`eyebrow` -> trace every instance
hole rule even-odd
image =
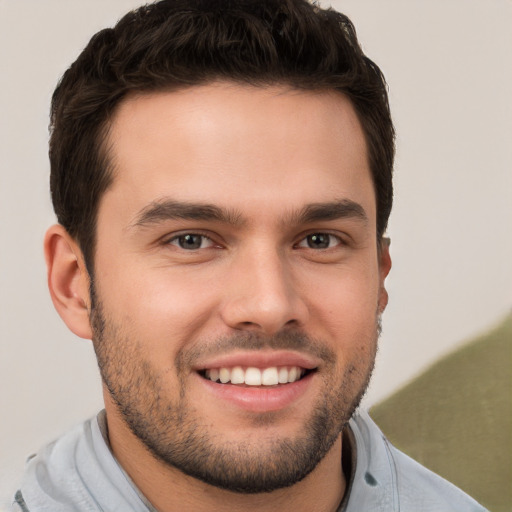
[[[348,199],[343,199],[330,202],[322,203],[313,203],[305,206],[297,215],[293,214],[290,219],[293,223],[302,224],[306,224],[321,221],[327,221],[345,218],[352,218],[368,224],[368,218],[364,209],[359,203]]]
[[[181,202],[167,199],[153,202],[141,210],[137,215],[130,227],[144,227],[166,221],[179,219],[184,220],[191,220],[214,221],[235,225],[239,225],[243,223],[241,214],[234,210],[227,210],[212,204],[204,203],[197,203]]]
[[[134,222],[130,224],[129,228],[140,227],[145,227],[170,220],[189,220],[212,221],[238,226],[244,225],[245,221],[241,213],[235,210],[228,210],[213,204],[182,202],[170,199],[166,199],[152,202],[137,214]],[[283,225],[291,224],[295,225],[306,224],[315,222],[335,220],[343,218],[352,218],[367,223],[368,218],[364,209],[360,204],[348,199],[343,199],[322,203],[314,203],[307,205],[297,212],[293,212],[284,219]]]

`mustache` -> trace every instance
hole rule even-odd
[[[324,343],[311,337],[304,333],[293,331],[282,331],[273,335],[251,332],[241,332],[228,336],[221,337],[208,342],[199,342],[196,346],[182,348],[176,359],[177,370],[195,365],[200,359],[227,354],[236,350],[253,351],[258,351],[266,348],[276,350],[294,350],[320,359],[328,364],[334,364],[337,358],[335,352]]]

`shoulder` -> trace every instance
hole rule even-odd
[[[122,470],[112,454],[107,440],[105,416],[103,410],[98,416],[79,425],[56,441],[49,444],[27,462],[20,492],[16,494],[17,512],[100,512],[106,510],[121,510],[125,512],[148,512],[148,508],[137,490]]]
[[[424,467],[397,449],[385,439],[390,455],[390,462],[395,470],[398,495],[402,510],[422,510],[451,510],[459,512],[482,512],[486,510],[464,492],[443,478]]]
[[[17,512],[46,511],[58,512],[75,509],[70,507],[71,503],[68,489],[72,488],[75,493],[81,494],[80,498],[81,502],[86,497],[77,468],[77,464],[90,458],[90,447],[92,442],[91,426],[93,419],[77,426],[58,439],[45,446],[37,453],[28,458],[20,487],[15,496],[12,510]],[[95,510],[95,508],[85,508],[82,510]]]
[[[485,509],[469,496],[449,482],[424,467],[394,447],[375,424],[366,412],[358,412],[350,422],[350,427],[354,435],[357,453],[356,469],[349,504],[354,500],[354,509],[348,506],[346,511],[351,512],[364,504],[365,510],[412,512],[485,512]]]

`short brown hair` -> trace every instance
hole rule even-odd
[[[359,117],[367,141],[369,162],[375,188],[377,207],[377,236],[381,237],[386,228],[392,204],[392,171],[394,156],[394,130],[389,110],[386,83],[380,70],[360,49],[352,23],[346,16],[330,9],[322,9],[304,0],[163,0],[129,12],[115,26],[98,32],[63,76],[52,98],[50,151],[52,200],[58,220],[78,242],[84,254],[88,269],[92,274],[97,212],[100,198],[113,179],[106,144],[110,120],[119,102],[128,94],[137,91],[170,90],[205,84],[217,80],[227,80],[260,86],[286,84],[299,89],[332,89],[340,91],[350,99]]]

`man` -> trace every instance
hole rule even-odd
[[[382,511],[484,510],[452,485],[421,467],[391,446],[366,414],[354,412],[368,384],[374,363],[381,315],[388,301],[384,281],[392,265],[384,233],[391,208],[394,137],[384,79],[377,66],[362,53],[349,19],[301,0],[172,1],[159,2],[127,14],[114,28],[98,32],[64,76],[53,97],[50,150],[52,199],[59,223],[48,230],[45,241],[49,289],[57,311],[73,333],[93,341],[103,382],[105,410],[30,459],[15,503],[19,511],[201,511],[205,510]]]

